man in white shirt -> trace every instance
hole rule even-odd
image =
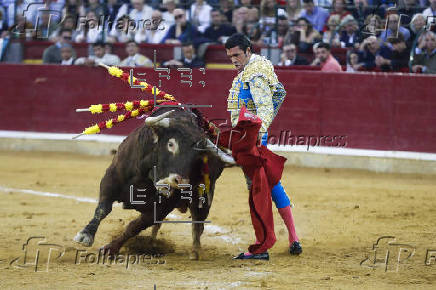
[[[99,64],[97,63],[102,63],[110,66],[119,65],[120,61],[119,57],[115,55],[111,54],[107,54],[105,51],[105,44],[101,42],[97,43],[94,43],[93,46],[94,55],[91,55],[86,58],[87,57],[82,57],[76,60],[75,64],[78,65],[83,65],[94,66]]]
[[[168,29],[170,26],[175,24],[175,21],[173,13],[174,9],[176,9],[176,5],[175,0],[163,0],[163,6],[168,10],[162,13],[162,17],[164,21],[165,27],[166,25]]]
[[[190,14],[190,20],[193,25],[197,27],[197,28],[201,33],[205,33],[204,32],[208,26],[210,26],[211,19],[210,18],[210,13],[212,9],[212,7],[206,3],[204,3],[204,0],[196,0],[196,4],[195,2],[191,7]]]
[[[153,63],[150,59],[143,55],[138,53],[139,52],[139,48],[136,42],[132,41],[130,41],[126,43],[126,51],[128,55],[128,57],[121,62],[120,65],[123,66],[127,66],[134,67],[138,66],[153,67]]]
[[[143,42],[155,44],[161,43],[161,42],[166,35],[170,26],[167,22],[163,19],[162,14],[159,10],[154,10],[152,14],[151,23],[150,25],[146,27],[146,30],[145,35],[143,39],[141,37],[140,42]]]
[[[429,0],[430,4],[430,6],[426,9],[422,13],[427,20],[427,24],[428,26],[432,25],[436,25],[436,0]]]

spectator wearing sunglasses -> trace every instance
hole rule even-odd
[[[187,22],[185,10],[181,9],[175,9],[173,13],[176,23],[169,28],[168,32],[161,43],[171,44],[192,43],[196,49],[201,43],[210,41],[206,38],[204,38],[194,25],[188,21]]]
[[[297,49],[295,44],[284,45],[283,52],[281,62],[277,65],[281,66],[302,65],[309,65],[309,62],[303,57],[297,54]]]
[[[54,44],[45,49],[43,53],[43,63],[46,64],[60,64],[62,61],[61,52],[61,48],[63,44],[71,44],[72,32],[72,30],[68,29],[64,29],[60,31],[60,35],[57,42]],[[73,48],[72,54],[75,59],[76,54]]]

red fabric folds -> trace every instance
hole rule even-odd
[[[233,129],[223,132],[219,138],[219,144],[225,147],[230,147],[233,156],[237,164],[241,166],[245,174],[251,179],[252,183],[251,189],[249,193],[249,201],[251,217],[256,237],[260,244],[249,245],[248,251],[254,254],[263,253],[273,246],[276,240],[274,229],[274,224],[272,211],[271,190],[279,181],[281,177],[286,159],[272,152],[265,147],[258,144],[258,133],[262,123],[260,118],[249,112],[244,106],[240,111],[238,123]]]

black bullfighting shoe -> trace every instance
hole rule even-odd
[[[294,241],[290,247],[290,250],[289,251],[291,255],[300,255],[302,252],[302,248],[299,242],[298,241]]]
[[[235,257],[232,258],[234,259],[254,259],[265,260],[269,260],[269,256],[268,252],[263,252],[265,253],[255,254],[248,254],[242,253]]]

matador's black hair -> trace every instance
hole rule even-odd
[[[235,33],[226,40],[225,47],[226,49],[230,49],[237,46],[244,51],[244,54],[246,51],[249,47],[252,52],[252,46],[251,42],[248,38],[248,37],[241,33]]]

